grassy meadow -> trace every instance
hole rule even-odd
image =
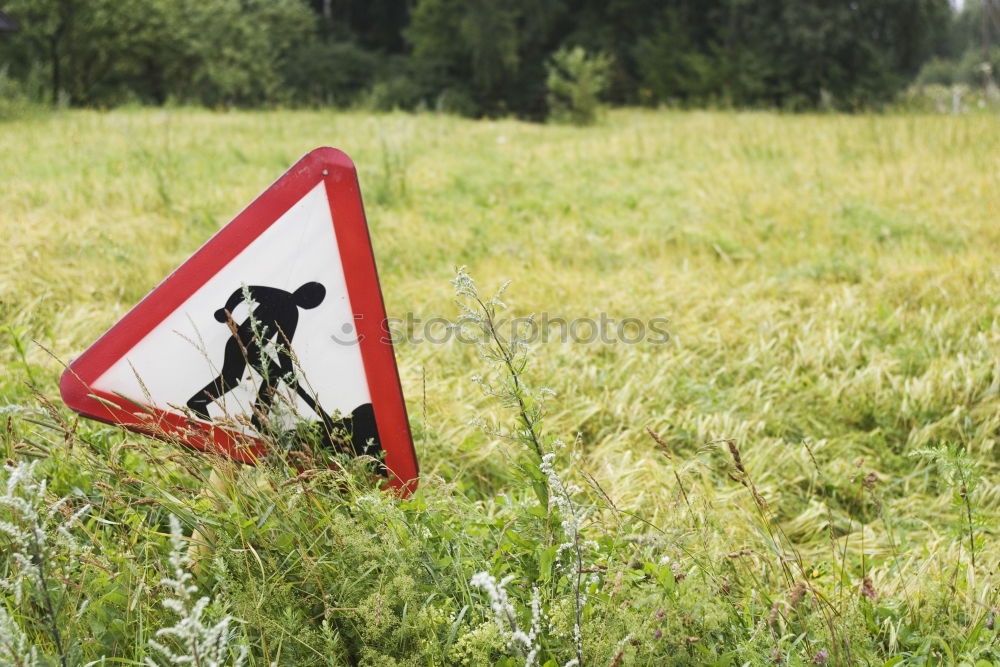
[[[591,129],[401,113],[127,111],[65,112],[0,123],[0,438],[6,463],[0,500],[0,664],[127,665],[525,664],[554,665],[768,664],[975,665],[1000,663],[997,635],[1000,492],[1000,126],[992,115],[932,116],[613,111]],[[527,393],[531,426],[526,428],[508,388],[491,397],[472,376],[502,384],[504,371],[469,344],[399,341],[396,352],[422,472],[420,490],[406,501],[381,492],[351,466],[333,473],[314,458],[287,456],[258,468],[238,468],[74,416],[58,399],[60,370],[300,156],[320,144],[342,148],[358,167],[389,317],[456,318],[455,269],[464,265],[484,295],[510,279],[505,314],[668,321],[666,343],[535,342],[517,379]]]

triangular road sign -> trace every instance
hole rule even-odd
[[[328,445],[346,446],[345,434],[353,434],[353,451],[379,455],[380,447],[394,486],[410,488],[416,483],[417,466],[354,164],[342,151],[321,147],[307,154],[139,303],[66,369],[59,388],[67,405],[85,416],[252,463],[266,452],[257,429],[277,430],[303,419],[320,424]]]

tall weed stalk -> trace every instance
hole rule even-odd
[[[583,665],[582,618],[586,601],[584,590],[584,541],[581,535],[581,526],[587,514],[573,498],[582,490],[575,485],[565,483],[556,468],[556,450],[565,446],[560,440],[543,437],[541,429],[545,399],[553,394],[546,388],[533,389],[525,380],[530,351],[529,345],[514,326],[508,334],[498,327],[498,313],[508,308],[501,298],[510,283],[506,282],[491,296],[482,296],[471,276],[461,267],[453,281],[457,302],[461,311],[456,323],[462,335],[475,341],[477,351],[490,367],[492,377],[476,376],[475,380],[486,394],[497,399],[515,413],[518,426],[510,432],[484,424],[488,431],[521,445],[524,454],[517,468],[534,490],[544,515],[548,543],[559,542],[555,549],[555,560],[562,563],[561,554],[568,552],[572,555],[567,567],[574,609],[573,646],[575,657],[571,664]],[[529,647],[527,665],[533,662],[532,651],[535,647]],[[543,570],[553,566],[550,562],[539,568]],[[482,575],[478,575],[483,582],[489,582]]]

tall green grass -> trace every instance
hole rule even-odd
[[[992,116],[841,116],[613,111],[600,126],[584,129],[435,116],[135,110],[61,113],[0,124],[0,223],[5,249],[0,270],[0,434],[10,474],[36,459],[35,478],[48,480],[40,508],[69,495],[64,511],[91,508],[68,528],[78,553],[51,542],[44,578],[4,552],[0,577],[30,586],[20,599],[5,593],[0,648],[35,645],[41,664],[136,664],[157,655],[148,642],[179,619],[162,601],[171,598],[170,515],[183,524],[198,593],[213,599],[204,614],[206,628],[230,616],[232,660],[246,644],[249,664],[486,664],[528,657],[495,620],[480,572],[503,580],[519,630],[531,628],[533,588],[540,590],[539,664],[576,659],[575,613],[582,608],[580,646],[584,664],[811,664],[987,664],[1000,660],[995,631],[1000,405],[1000,271],[998,267],[1000,134]],[[450,281],[464,264],[485,291],[511,278],[507,312],[565,317],[669,318],[668,344],[536,343],[520,380],[533,389],[550,388],[537,428],[581,518],[582,568],[556,557],[566,517],[524,436],[517,403],[483,393],[473,374],[495,384],[506,377],[468,345],[400,342],[396,350],[423,475],[420,492],[406,502],[382,495],[361,474],[322,472],[324,461],[278,461],[258,469],[236,468],[74,417],[56,399],[61,363],[77,354],[299,156],[324,143],[342,148],[357,162],[390,317],[457,317]]]

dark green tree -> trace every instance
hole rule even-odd
[[[679,100],[698,104],[714,100],[734,105],[791,108],[815,107],[823,100],[847,109],[876,105],[892,98],[931,53],[935,40],[949,22],[951,10],[947,0],[859,0],[849,3],[831,3],[820,0],[802,0],[792,3],[777,0],[725,0],[714,3],[677,2],[660,11],[649,32],[639,40],[634,53],[642,87],[647,87],[656,101]]]
[[[454,90],[469,96],[482,112],[490,114],[510,111],[529,116],[540,116],[545,114],[545,59],[558,45],[557,27],[565,11],[564,5],[556,0],[494,0],[422,0],[414,7],[411,23],[406,33],[415,61],[433,90]]]
[[[14,76],[26,76],[34,67],[48,73],[51,100],[56,101],[62,96],[72,105],[109,105],[132,99],[160,104],[170,98],[213,105],[224,103],[257,104],[281,98],[283,87],[280,71],[290,51],[315,31],[315,17],[301,0],[14,0],[6,4],[6,9],[22,22],[23,31],[0,43],[0,52]]]
[[[935,61],[935,79],[964,80],[978,75],[1000,28],[1000,0],[969,0],[957,15],[946,0],[795,0],[354,0],[8,0],[4,8],[20,20],[23,32],[0,39],[0,63],[10,81],[45,81],[46,98],[76,105],[108,106],[130,101],[161,104],[171,100],[209,105],[348,104],[362,97],[376,107],[413,108],[421,104],[469,113],[540,118],[547,116],[546,67],[555,52],[576,49],[609,56],[606,99],[619,104],[649,103],[706,104],[794,109],[831,105],[844,109],[869,108],[891,100],[933,53],[946,60]]]

